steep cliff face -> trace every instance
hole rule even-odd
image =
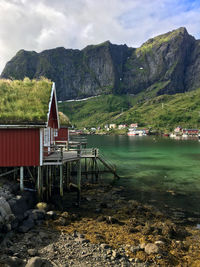
[[[0,77],[9,78],[21,79],[26,76],[33,78],[37,78],[41,76],[44,76],[56,82],[57,93],[59,100],[63,100],[84,97],[112,92],[119,89],[118,77],[121,73],[128,49],[127,45],[113,45],[109,41],[95,46],[91,45],[82,50],[83,51],[61,48],[63,47],[44,51],[40,53],[24,51],[24,50],[19,51],[13,59],[7,63]]]
[[[149,40],[139,48],[133,51],[132,56],[126,61],[123,83],[124,90],[135,94],[140,92],[142,90],[154,90],[156,94],[183,92],[185,90],[184,77],[195,40],[193,37],[188,34],[185,28],[180,28],[180,29],[161,35]]]
[[[125,45],[114,45],[107,41],[101,44],[88,46],[82,50],[76,50],[61,48],[46,50],[40,53],[32,52],[21,50],[6,65],[1,75],[4,78],[11,78],[21,79],[26,76],[33,78],[44,76],[56,82],[57,91],[59,100],[63,100],[84,97],[101,94],[115,93],[124,94],[122,93],[136,94],[147,91],[147,97],[166,93],[171,94],[192,90],[200,87],[200,41],[196,41],[193,37],[188,34],[186,28],[180,28],[173,31],[156,37],[149,40],[139,48],[129,48]]]

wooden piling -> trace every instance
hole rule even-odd
[[[49,169],[49,185],[48,189],[49,193],[49,197],[51,197],[52,190],[51,192],[52,188],[52,167],[50,164]]]
[[[63,196],[63,165],[60,165],[60,195]]]
[[[22,165],[20,168],[20,191],[23,192],[24,190],[24,168]]]
[[[37,182],[37,186],[38,196],[39,200],[41,200],[42,190],[42,175],[41,166],[38,166],[38,171]]]
[[[49,168],[50,167],[46,166],[46,191],[45,189],[46,193],[46,199],[48,202],[49,198]]]

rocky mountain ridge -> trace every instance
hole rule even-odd
[[[102,94],[137,94],[141,92],[147,92],[147,98],[165,93],[172,94],[196,89],[200,87],[200,41],[189,35],[186,29],[182,27],[178,29],[148,40],[139,48],[130,48],[125,45],[115,45],[107,41],[98,45],[90,45],[81,50],[66,49],[62,47],[48,50],[38,53],[31,51],[20,50],[6,65],[1,75],[1,78],[7,78],[22,79],[26,76],[33,78],[44,76],[56,82],[58,99],[63,101],[69,99],[87,97]]]

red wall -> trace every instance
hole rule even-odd
[[[58,131],[58,136],[56,137],[55,138],[56,141],[68,141],[68,128],[60,128]]]
[[[7,166],[15,167],[16,166],[40,166],[40,129],[0,129],[0,167]]]

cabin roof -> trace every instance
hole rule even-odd
[[[71,124],[69,119],[63,112],[59,112],[59,121],[61,126],[67,127],[71,127]]]
[[[24,80],[8,80],[4,79],[0,80],[0,125],[45,125],[48,120],[49,109],[52,96],[53,84],[51,81],[45,78],[41,78],[38,80],[31,80],[28,78],[24,78]]]

